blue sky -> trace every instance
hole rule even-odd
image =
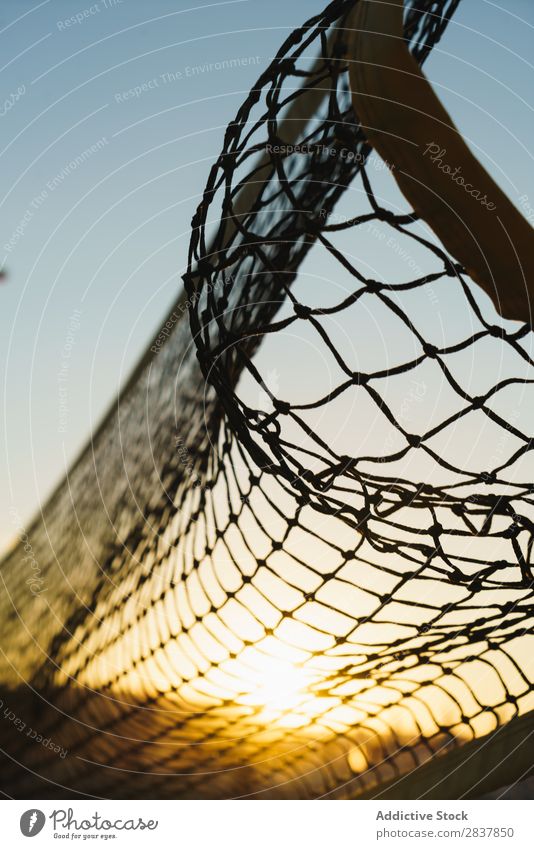
[[[0,349],[4,414],[0,458],[0,546],[15,534],[8,512],[12,506],[26,524],[89,436],[179,292],[186,260],[190,221],[228,122],[289,31],[322,7],[318,2],[246,0],[214,3],[126,0],[91,3],[54,0],[42,3],[4,0],[0,13],[1,72],[0,121],[0,251],[10,277],[0,288]],[[426,66],[427,74],[477,154],[516,204],[524,194],[534,208],[534,172],[531,153],[534,124],[532,106],[534,5],[528,0],[509,0],[501,5],[485,0],[463,0],[446,36]],[[59,374],[66,359],[68,365],[61,405]]]

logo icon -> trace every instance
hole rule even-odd
[[[29,809],[23,813],[20,819],[20,828],[23,835],[27,837],[32,837],[36,835],[41,831],[45,824],[46,818],[44,813],[38,809]]]

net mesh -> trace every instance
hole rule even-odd
[[[0,660],[4,791],[15,797],[77,795],[108,797],[350,797],[363,794],[532,709],[532,680],[526,672],[532,647],[532,523],[534,518],[528,410],[533,378],[529,328],[504,324],[394,190],[391,173],[370,151],[351,107],[342,18],[354,3],[336,2],[289,37],[230,125],[194,221],[185,296],[167,321],[167,343],[153,346],[153,356],[25,536],[34,565],[30,586],[21,543],[2,564],[4,645]],[[439,39],[457,2],[421,0],[406,4],[405,37],[420,62]]]

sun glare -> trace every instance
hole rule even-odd
[[[239,699],[241,703],[277,711],[285,711],[292,710],[309,697],[308,688],[313,679],[312,675],[301,667],[279,658],[262,658],[246,682],[247,692]]]

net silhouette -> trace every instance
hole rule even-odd
[[[530,461],[531,439],[520,415],[532,384],[529,330],[487,318],[488,309],[460,268],[402,202],[386,200],[387,167],[379,172],[351,106],[342,18],[354,3],[335,2],[288,38],[231,123],[193,223],[186,292],[168,320],[166,344],[155,344],[122,398],[28,533],[41,584],[29,592],[18,546],[2,564],[1,616],[6,636],[0,666],[4,707],[26,724],[21,732],[12,718],[2,723],[4,791],[13,796],[183,797],[340,798],[372,794],[418,767],[500,727],[532,708],[532,681],[525,670],[531,649],[533,488]],[[439,39],[458,2],[407,3],[404,37],[421,63]],[[290,381],[283,374],[286,334],[306,339],[329,365],[326,392],[301,350]],[[376,245],[388,246],[399,273],[396,283],[379,273]],[[358,338],[373,320],[386,336],[363,356]],[[337,286],[310,280],[319,253]],[[501,366],[499,380],[474,366],[490,352]],[[269,354],[277,346],[283,353],[279,375]]]

